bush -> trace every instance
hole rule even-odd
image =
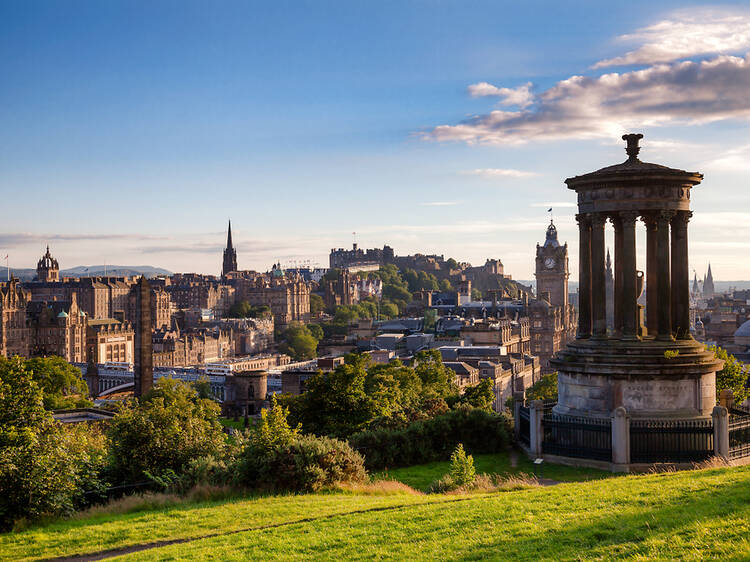
[[[461,408],[431,419],[415,422],[402,429],[384,429],[363,431],[350,436],[349,442],[355,450],[361,451],[365,457],[365,465],[368,470],[377,470],[424,463],[448,459],[458,444],[463,443],[470,452],[477,453],[492,453],[503,449],[510,444],[510,419],[506,416],[475,409]]]
[[[474,482],[476,474],[472,455],[466,455],[463,444],[459,443],[451,455],[451,465],[449,474],[454,484],[458,486],[470,485]]]
[[[139,403],[132,403],[122,408],[112,420],[107,433],[110,441],[111,472],[118,482],[137,482],[149,478],[157,480],[163,476],[171,481],[171,475],[178,475],[191,460],[208,456],[221,457],[225,447],[225,439],[218,419],[219,409],[213,400],[199,398],[194,388],[188,384],[168,378],[162,378],[148,395]]]
[[[245,485],[262,489],[296,491],[317,491],[324,487],[332,486],[338,483],[363,483],[367,476],[364,466],[364,459],[345,442],[333,438],[310,436],[298,436],[288,444],[257,457],[244,464],[244,470],[240,472]],[[257,449],[248,447],[247,454],[257,454]]]
[[[544,375],[526,391],[526,400],[558,400],[558,389],[557,384],[558,380],[558,376],[557,372],[553,372]]]
[[[84,491],[99,490],[104,486],[99,477],[106,457],[104,438],[92,428],[64,426],[55,423],[43,406],[43,392],[27,365],[18,358],[0,363],[0,529],[8,529],[21,518],[32,520],[42,516],[68,514],[83,503]]]

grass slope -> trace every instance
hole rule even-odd
[[[473,456],[477,473],[515,475],[522,473],[548,479],[565,482],[591,480],[616,476],[611,473],[595,469],[572,467],[553,464],[545,464],[541,467],[535,466],[526,455],[518,453],[513,460],[507,451],[493,454],[479,454]],[[375,479],[394,479],[418,490],[425,491],[431,483],[448,473],[450,466],[450,461],[438,461],[431,463],[401,468],[392,469],[375,474]]]
[[[627,558],[646,559],[750,559],[750,467],[632,476],[499,493],[464,496],[440,495],[395,495],[385,496],[330,494],[263,498],[177,507],[146,512],[61,522],[0,537],[0,553],[3,559],[34,558],[88,553],[167,538],[197,537],[243,529],[253,529],[132,553],[122,559],[238,559],[362,559],[366,558],[563,560]],[[272,528],[259,528],[271,524],[283,525]]]

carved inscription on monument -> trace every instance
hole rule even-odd
[[[660,381],[624,382],[622,388],[623,406],[629,410],[657,410],[691,408],[695,408],[695,381],[684,380],[686,381]]]

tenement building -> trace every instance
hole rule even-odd
[[[62,357],[69,362],[86,362],[86,342],[87,314],[78,306],[77,297],[73,292],[70,301],[32,302],[26,307],[31,330],[31,334],[29,355],[36,356],[49,356],[54,355]]]
[[[29,355],[30,347],[31,332],[27,320],[26,308],[30,300],[30,295],[15,278],[11,278],[8,282],[0,283],[0,356],[6,357],[19,356],[25,357]]]

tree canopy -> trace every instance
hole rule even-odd
[[[710,346],[709,350],[713,351],[717,359],[724,360],[724,366],[720,371],[716,373],[716,389],[717,401],[721,391],[726,389],[732,390],[735,404],[742,404],[750,395],[750,391],[746,386],[749,373],[746,367],[732,355],[722,348],[717,346]]]
[[[281,351],[288,354],[296,360],[308,360],[317,357],[317,345],[323,334],[320,326],[309,327],[302,324],[294,323],[287,328],[283,334],[283,342],[280,347]]]

